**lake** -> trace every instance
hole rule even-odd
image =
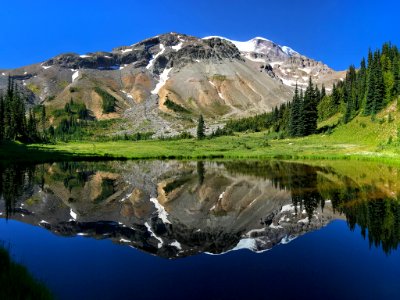
[[[69,162],[28,165],[9,164],[0,166],[0,241],[10,252],[15,261],[22,264],[60,299],[333,299],[400,299],[400,252],[398,248],[400,237],[400,193],[399,168],[378,163],[343,161],[287,162],[275,161],[140,161]]]

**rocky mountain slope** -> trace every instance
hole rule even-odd
[[[175,134],[185,129],[194,127],[198,114],[203,114],[210,123],[218,124],[229,118],[246,116],[268,111],[274,107],[291,99],[295,83],[304,86],[310,76],[319,84],[325,83],[328,87],[344,75],[340,72],[335,72],[327,66],[306,57],[287,47],[282,47],[264,38],[256,38],[246,42],[238,42],[218,37],[199,38],[177,33],[169,33],[150,38],[130,46],[118,47],[109,52],[98,52],[81,55],[70,53],[59,55],[44,62],[12,70],[0,70],[0,86],[5,86],[8,75],[13,77],[27,95],[31,104],[43,103],[51,109],[63,108],[70,99],[85,103],[94,118],[99,119],[127,118],[125,130],[153,131],[160,135]],[[116,99],[116,111],[111,113],[104,113],[102,109],[102,99],[99,88]]]
[[[323,84],[327,87],[328,91],[334,82],[339,80],[345,76],[344,72],[337,72],[333,70],[325,64],[302,55],[288,46],[281,46],[269,40],[262,37],[257,37],[245,42],[241,42],[227,39],[223,37],[218,37],[232,42],[238,48],[242,55],[246,59],[260,64],[260,68],[267,68],[281,80],[283,84],[294,87],[297,83],[299,87],[304,88],[308,85],[309,76],[319,85]]]

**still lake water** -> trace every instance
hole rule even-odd
[[[400,299],[400,252],[398,246],[400,239],[400,191],[399,170],[394,167],[373,163],[349,162],[315,162],[311,165],[278,161],[244,162],[115,161],[111,162],[75,162],[47,164],[32,166],[11,165],[0,167],[0,240],[8,247],[14,259],[27,267],[34,276],[44,282],[59,299],[302,299]]]

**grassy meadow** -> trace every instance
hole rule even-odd
[[[323,134],[317,134],[301,138],[289,138],[279,139],[276,134],[267,132],[243,133],[237,133],[232,136],[222,136],[210,139],[206,138],[202,140],[192,139],[162,140],[150,140],[132,141],[128,140],[96,142],[92,141],[82,141],[58,142],[54,144],[36,144],[26,145],[15,143],[5,143],[0,146],[0,160],[27,161],[39,161],[77,159],[163,159],[169,158],[186,159],[220,158],[239,159],[247,158],[256,159],[279,158],[284,159],[342,159],[375,160],[395,162],[400,160],[400,143],[398,135],[399,115],[395,105],[390,105],[373,119],[371,117],[357,116],[351,122],[335,127],[331,132]],[[336,115],[322,123],[318,126],[331,126],[341,121],[341,115]]]

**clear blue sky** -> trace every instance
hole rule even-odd
[[[358,65],[361,57],[366,55],[369,47],[374,49],[381,46],[382,42],[389,41],[400,46],[400,2],[393,0],[353,0],[302,0],[271,1],[253,0],[198,0],[194,1],[146,0],[137,1],[133,0],[67,0],[15,0],[2,3],[0,9],[1,30],[0,35],[0,68],[12,68],[40,62],[60,53],[71,52],[83,53],[102,50],[108,51],[117,46],[128,45],[158,34],[173,31],[198,36],[219,35],[238,40],[247,40],[256,36],[263,36],[282,45],[287,45],[305,55],[322,61],[337,70],[346,68],[352,63]]]

